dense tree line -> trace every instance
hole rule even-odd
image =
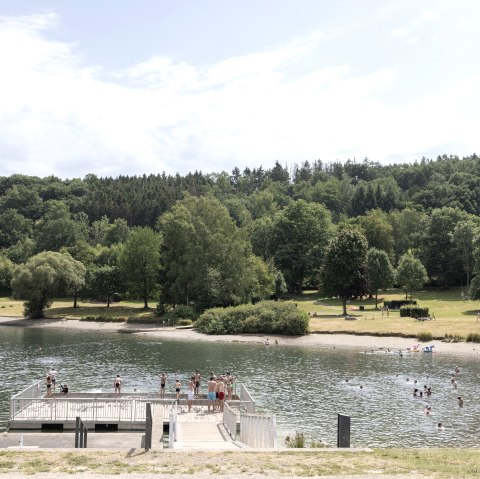
[[[366,239],[365,269],[378,276],[387,267],[386,277],[392,276],[385,257],[395,269],[406,254],[425,266],[429,283],[442,286],[461,285],[467,290],[472,282],[472,296],[478,296],[480,265],[480,158],[473,155],[462,159],[451,156],[405,164],[381,165],[368,160],[326,163],[320,161],[287,167],[276,163],[272,169],[255,168],[210,174],[122,176],[115,178],[88,175],[83,179],[40,178],[21,175],[0,178],[0,287],[8,294],[15,268],[46,252],[62,253],[81,263],[85,269],[85,282],[77,293],[84,297],[97,297],[109,302],[115,292],[143,299],[146,306],[153,297],[169,305],[192,304],[199,309],[244,303],[282,295],[286,288],[293,292],[327,283],[322,275],[331,242],[343,228],[359,231]],[[370,281],[369,292],[375,295],[379,281]]]

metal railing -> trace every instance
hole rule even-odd
[[[10,404],[10,417],[12,418],[15,414],[28,406],[31,402],[33,400],[41,397],[41,387],[42,381],[38,381],[33,384],[15,395],[11,397]]]
[[[178,403],[174,402],[172,408],[172,412],[170,413],[169,430],[169,448],[173,448],[174,447],[174,443],[177,439],[176,435],[177,433],[177,404]]]
[[[150,399],[112,398],[79,398],[55,397],[45,398],[11,398],[11,420],[27,419],[34,420],[73,420],[80,415],[84,421],[101,421],[105,420],[128,421],[144,421],[146,417],[146,404],[151,402],[152,408],[162,407],[164,419],[169,418],[172,407],[172,400],[162,400],[154,401]]]
[[[87,428],[80,417],[76,417],[75,436],[75,448],[87,448],[88,429]]]
[[[245,386],[241,383],[239,390],[239,394],[240,400],[246,403],[250,403],[247,408],[247,412],[252,413],[256,412],[255,411],[255,402]]]
[[[249,446],[255,448],[277,448],[276,425],[276,415],[242,413],[240,416],[240,441]]]
[[[236,440],[237,434],[237,422],[239,418],[239,413],[238,409],[233,406],[230,401],[224,404],[223,419],[223,423],[227,431],[234,441]]]

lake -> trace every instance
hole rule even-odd
[[[386,353],[366,354],[358,348],[302,347],[248,343],[233,343],[171,340],[128,334],[62,329],[42,329],[0,326],[0,360],[4,367],[3,387],[0,396],[0,430],[7,427],[9,398],[36,380],[43,379],[50,368],[55,367],[58,373],[58,382],[67,382],[71,391],[113,391],[113,379],[118,372],[122,377],[124,391],[140,391],[151,392],[159,390],[159,374],[163,371],[168,373],[167,390],[173,391],[174,374],[178,374],[184,384],[195,369],[199,369],[205,378],[210,371],[220,374],[229,371],[237,377],[237,383],[244,383],[255,399],[258,410],[277,414],[278,438],[281,444],[286,435],[301,431],[308,437],[336,445],[337,413],[351,416],[351,443],[353,447],[474,447],[479,445],[480,417],[480,364],[473,358],[421,353],[400,355]],[[412,397],[415,379],[420,390],[426,384],[434,390],[431,397],[421,399]],[[457,376],[458,390],[451,386],[450,377],[456,365],[463,371]],[[462,409],[458,406],[456,396],[462,396],[466,402]],[[432,407],[432,415],[426,415],[423,411],[428,404]],[[445,425],[444,431],[436,428],[438,421]],[[201,392],[206,392],[206,381],[202,382]]]

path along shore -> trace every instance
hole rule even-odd
[[[330,334],[314,333],[302,336],[254,335],[206,335],[191,329],[167,327],[160,327],[154,324],[104,323],[82,321],[71,319],[51,319],[33,320],[14,317],[0,317],[0,326],[7,326],[66,329],[74,329],[113,332],[120,332],[182,340],[222,342],[252,342],[263,343],[268,336],[270,345],[275,346],[276,339],[279,346],[318,346],[336,348],[361,348],[367,351],[383,349],[398,350],[405,350],[415,344],[420,344],[416,338],[404,338],[392,336],[377,336],[346,334]],[[480,344],[468,342],[447,343],[437,340],[433,340],[420,345],[435,345],[434,352],[438,354],[444,354],[464,356],[480,356]]]

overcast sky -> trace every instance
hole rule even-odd
[[[327,162],[357,158],[383,162],[412,162],[423,157],[434,158],[440,154],[469,155],[479,151],[480,73],[480,3],[476,0],[327,0],[0,0],[0,175],[23,174],[72,178],[92,173],[102,176],[149,173],[230,172],[234,166],[271,168],[277,159],[283,166],[318,159]]]

